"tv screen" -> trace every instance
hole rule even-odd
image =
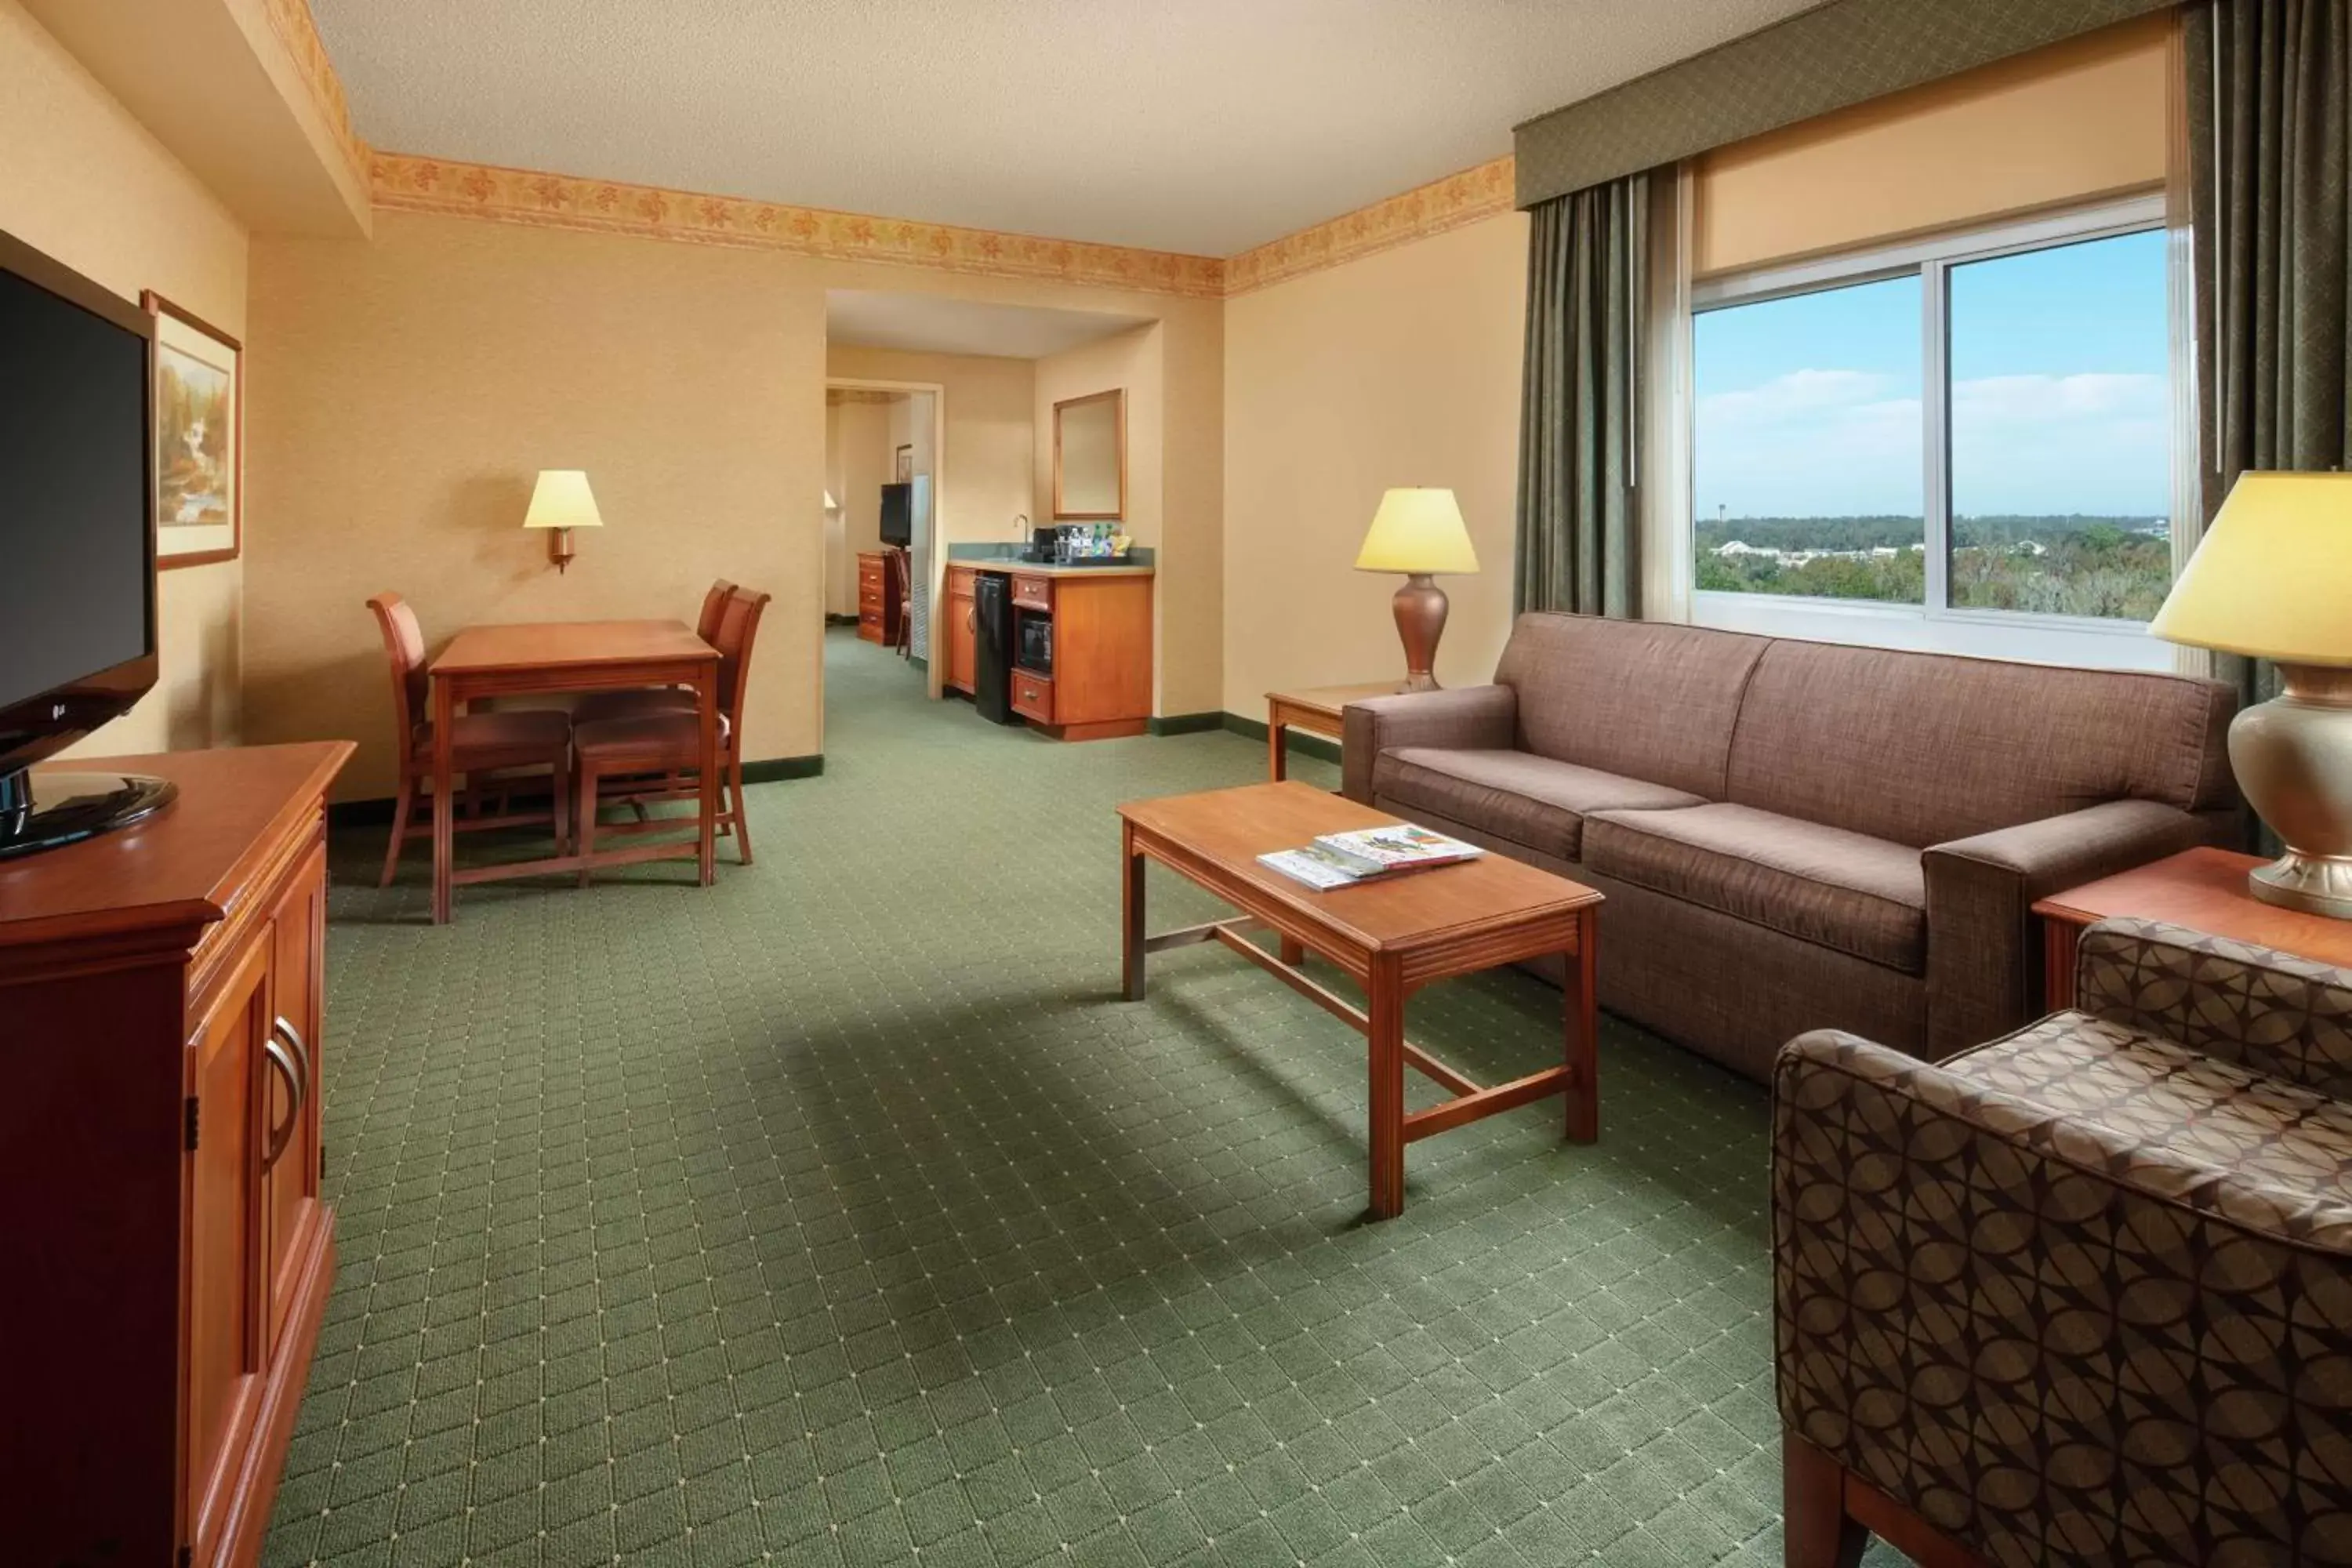
[[[139,658],[149,650],[150,546],[146,457],[147,342],[15,274],[0,273],[0,708]]]
[[[19,244],[0,243],[0,773],[47,752],[126,706],[153,679],[121,668],[153,657],[153,554],[148,426],[149,339],[142,312]]]
[[[904,547],[911,544],[912,485],[907,482],[882,485],[879,526],[879,537],[884,543]]]

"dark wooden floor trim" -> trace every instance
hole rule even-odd
[[[1224,716],[1221,711],[1211,711],[1154,717],[1149,722],[1149,732],[1157,737],[1218,731],[1222,729]]]
[[[1286,749],[1291,756],[1311,756],[1337,765],[1341,760],[1340,743],[1334,740],[1294,728],[1289,730]],[[1263,721],[1226,711],[1222,715],[1223,730],[1262,743],[1267,739],[1267,724]]]

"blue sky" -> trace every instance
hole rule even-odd
[[[1959,514],[2074,512],[2162,517],[2169,510],[2168,340],[2164,235],[2153,231],[1969,264],[1950,272],[1954,510]],[[1696,433],[1694,507],[1700,515],[1907,515],[1922,512],[1922,282],[1914,276],[1699,314],[1695,326]]]

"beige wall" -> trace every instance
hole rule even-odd
[[[247,237],[244,227],[14,0],[0,0],[0,227],[131,300],[151,288],[234,335],[247,337]],[[236,742],[240,728],[238,692],[244,565],[232,562],[160,574],[160,683],[134,710],[75,748],[84,754],[199,748]],[[248,535],[257,510],[247,500]]]
[[[1224,324],[1220,317],[1213,338],[1175,333],[1160,322],[1102,339],[1037,362],[1034,416],[1036,434],[1033,481],[1039,525],[1051,522],[1054,404],[1118,387],[1126,393],[1126,528],[1133,542],[1155,552],[1155,712],[1163,717],[1213,711],[1218,707],[1224,656],[1223,432],[1202,416],[1213,409],[1223,418]]]
[[[758,760],[820,752],[824,302],[820,289],[793,286],[791,260],[763,254],[381,213],[374,242],[269,238],[254,243],[252,328],[268,350],[248,382],[255,524],[248,552],[247,731],[256,741],[346,735],[362,745],[339,788],[346,798],[388,794],[394,763],[385,661],[364,599],[388,588],[412,600],[434,646],[467,623],[674,616],[690,621],[710,579],[719,575],[771,592],[747,698],[745,754]],[[541,540],[520,527],[536,469],[586,468],[606,525],[583,536],[568,575],[551,570]]]
[[[1695,271],[1704,274],[2154,186],[2166,178],[2170,16],[2158,15],[1852,109],[1708,154],[1698,161]]]
[[[1452,609],[1437,666],[1445,685],[1475,684],[1489,678],[1509,626],[1527,220],[1512,213],[1237,297],[1228,302],[1224,348],[1225,512],[1223,710],[1262,720],[1268,689],[1402,678],[1402,657],[1389,604],[1399,578],[1354,572],[1351,564],[1383,490],[1395,485],[1446,486],[1455,489],[1480,559],[1480,574],[1444,580]]]
[[[828,559],[829,610],[854,616],[857,613],[856,555],[879,548],[879,487],[890,479],[892,406],[881,403],[855,402],[828,406],[828,421],[837,458],[840,545],[839,557]]]
[[[363,748],[338,787],[344,798],[388,794],[393,777],[386,674],[364,598],[390,587],[415,601],[433,642],[470,623],[692,614],[711,576],[723,575],[776,595],[761,636],[745,733],[752,759],[815,753],[823,750],[821,628],[825,593],[824,294],[829,288],[917,289],[1004,302],[1160,314],[1169,328],[1171,385],[1181,366],[1183,402],[1171,411],[1171,447],[1210,453],[1199,469],[1214,475],[1222,387],[1200,367],[1217,363],[1221,303],[387,212],[373,242],[256,237],[250,331],[270,350],[249,379],[253,531],[247,565],[247,733],[255,740],[348,735]],[[587,468],[607,521],[561,577],[519,526],[533,471],[554,466]],[[1178,605],[1215,692],[1222,494],[1189,497],[1186,524],[1192,597]],[[1010,537],[1012,524],[962,494],[976,537]],[[941,477],[957,488],[954,431]]]
[[[835,343],[828,351],[828,372],[835,377],[933,384],[941,386],[946,447],[932,464],[938,484],[934,500],[940,539],[950,542],[1010,540],[1016,533],[1015,516],[1037,513],[1032,499],[1034,362],[1021,359],[913,353]],[[925,435],[918,435],[918,469],[923,469]]]

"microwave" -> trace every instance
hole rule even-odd
[[[1050,677],[1052,672],[1052,618],[1048,616],[1024,612],[1018,616],[1014,663],[1020,668],[1037,675]]]

